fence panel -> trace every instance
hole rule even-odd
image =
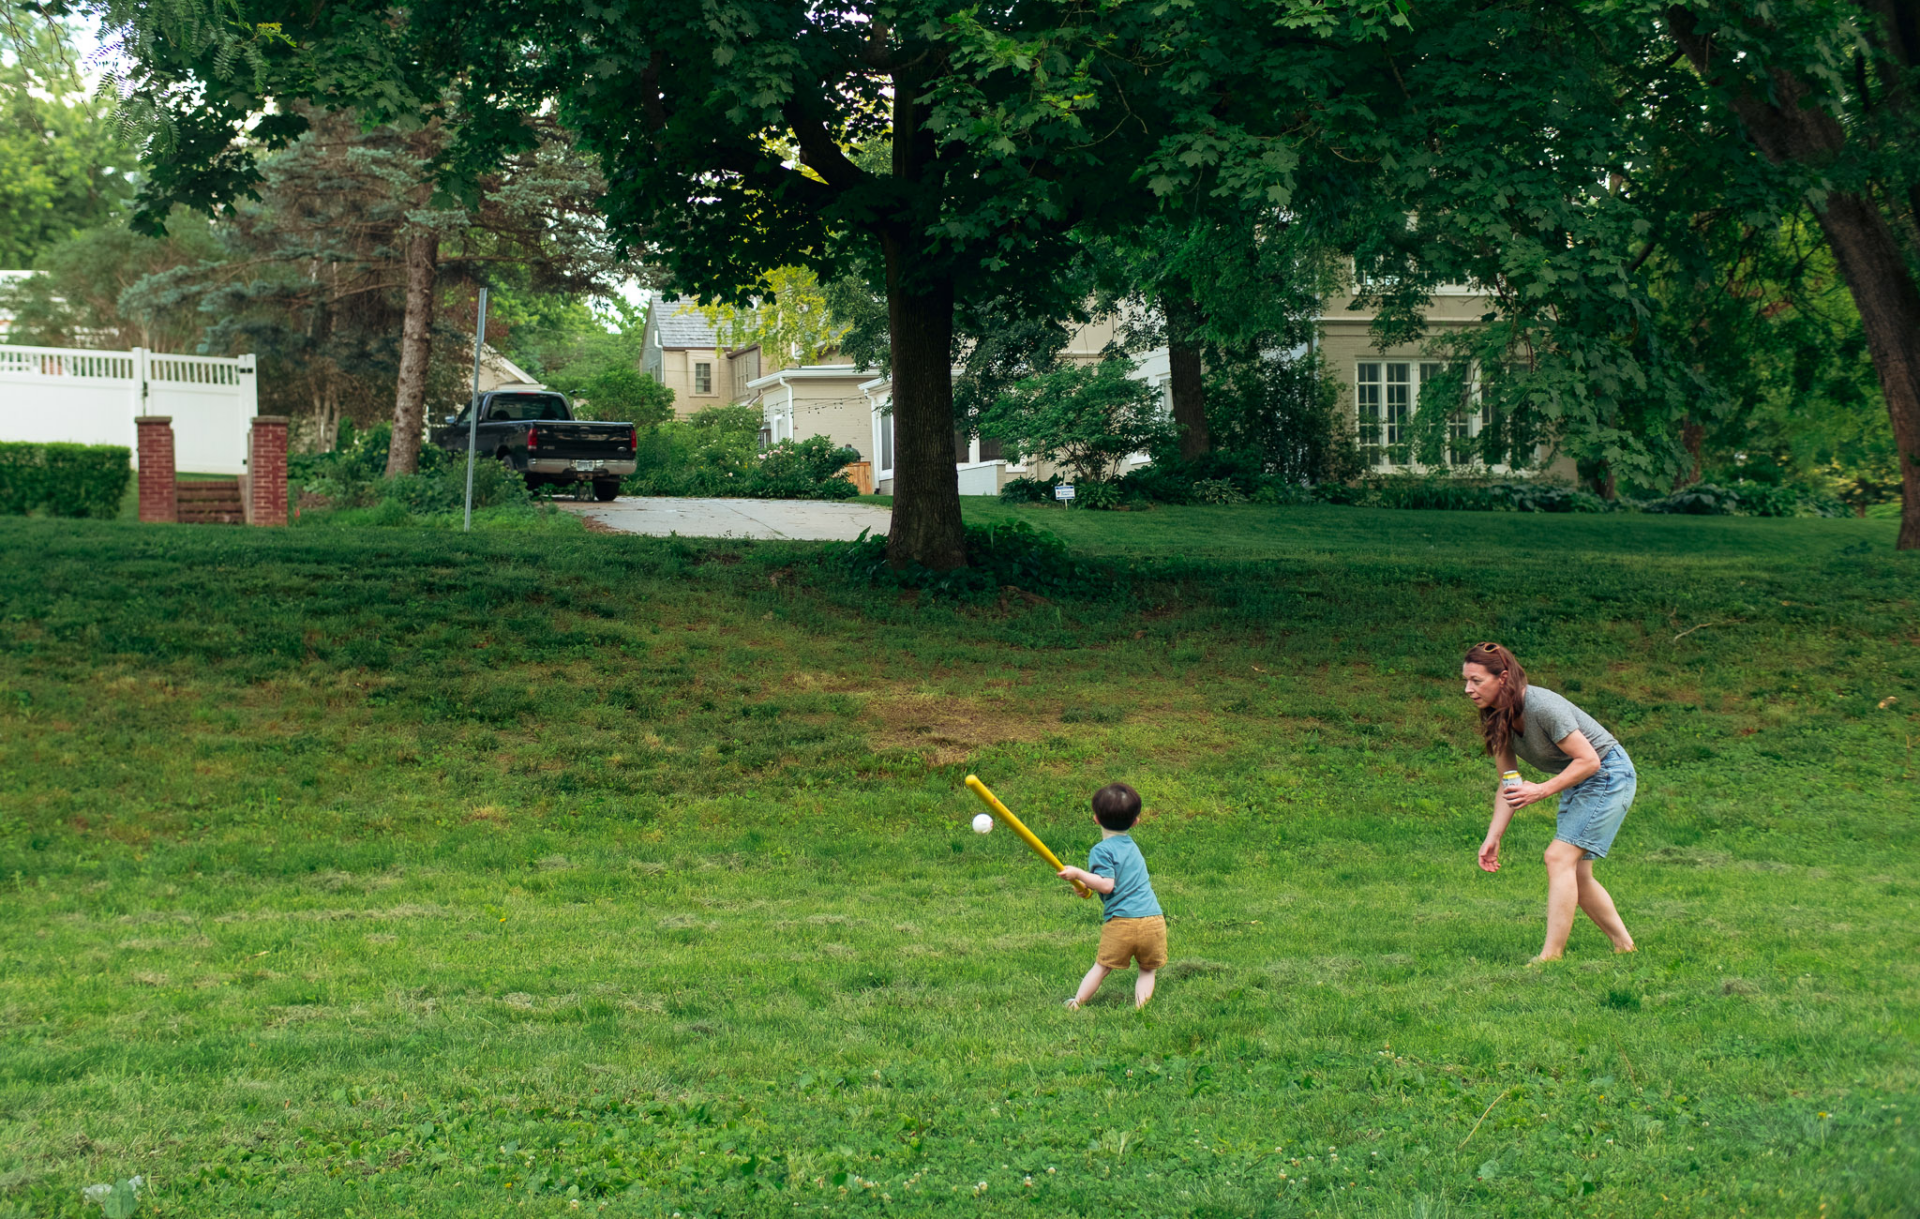
[[[177,467],[182,473],[244,474],[249,422],[258,413],[254,356],[230,358],[152,354],[143,349],[121,352],[0,345],[0,440],[136,446],[134,417],[144,414],[173,416]]]
[[[18,346],[0,346],[0,440],[123,445],[133,449],[135,442],[134,416],[139,412],[138,352],[101,352]]]
[[[182,471],[227,474],[244,474],[249,423],[255,414],[253,356],[236,359],[148,354],[147,391],[145,413],[173,417],[177,468]]]

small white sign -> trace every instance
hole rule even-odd
[[[1071,500],[1075,498],[1075,487],[1070,484],[1062,484],[1054,487],[1054,495],[1057,500]]]

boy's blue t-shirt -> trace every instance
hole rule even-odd
[[[1130,836],[1124,834],[1104,839],[1089,851],[1087,870],[1100,877],[1113,879],[1115,883],[1111,893],[1103,895],[1103,919],[1152,917],[1163,913],[1154,893],[1142,854]]]

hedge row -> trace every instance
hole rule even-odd
[[[1656,500],[1606,500],[1587,491],[1544,480],[1495,481],[1447,475],[1382,475],[1347,483],[1329,482],[1308,486],[1273,476],[1231,471],[1225,476],[1200,479],[1170,463],[1163,467],[1145,466],[1113,481],[1078,485],[1075,506],[1099,509],[1156,502],[1226,506],[1250,503],[1273,505],[1328,504],[1400,509],[1545,513],[1590,513],[1632,511],[1660,514],[1835,517],[1848,514],[1845,504],[1815,489],[1740,481],[1728,485],[1696,484]],[[1046,503],[1053,501],[1053,481],[1020,478],[1009,481],[999,492],[1003,502]]]
[[[131,475],[130,450],[123,446],[56,443],[0,442],[0,515],[24,515],[38,511],[52,516],[109,518],[117,516]]]

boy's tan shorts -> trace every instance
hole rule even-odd
[[[1096,960],[1099,965],[1112,969],[1123,969],[1136,959],[1142,971],[1156,971],[1167,963],[1168,956],[1165,918],[1160,915],[1141,918],[1114,918],[1104,922]]]

